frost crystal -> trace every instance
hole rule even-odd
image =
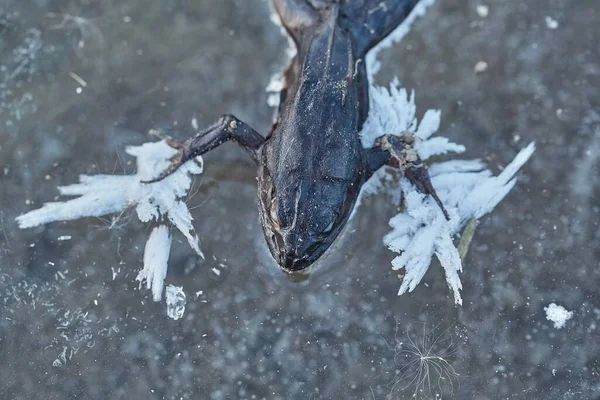
[[[164,280],[166,276],[171,244],[171,238],[168,227],[163,224],[153,229],[146,244],[144,252],[144,267],[139,273],[136,279],[141,282],[145,281],[147,288],[152,290],[154,301],[160,301],[162,294]]]
[[[573,311],[568,311],[563,307],[552,302],[548,307],[544,307],[544,311],[546,312],[546,319],[553,322],[556,329],[560,329],[564,327],[567,320],[571,319],[573,315]]]
[[[17,217],[18,225],[23,229],[57,221],[68,220],[120,212],[127,208],[135,206],[138,217],[142,222],[162,221],[166,218],[185,236],[191,246],[198,255],[203,256],[192,223],[193,219],[183,199],[192,185],[191,175],[202,174],[202,159],[199,157],[186,163],[173,173],[160,181],[152,183],[144,183],[157,177],[170,165],[170,158],[177,152],[163,141],[126,148],[127,153],[137,158],[137,173],[133,175],[116,176],[112,175],[80,175],[80,183],[58,188],[62,196],[80,196],[69,201],[47,203],[41,208]],[[147,287],[153,291],[154,301],[160,300],[166,271],[171,239],[167,227],[162,224],[153,230],[146,245],[144,257],[144,267],[137,279],[146,281]]]
[[[184,292],[182,287],[172,286],[174,285],[168,285],[166,289],[166,295],[167,313],[168,317],[177,320],[183,317],[185,310],[186,300],[186,296]]]
[[[438,258],[445,272],[447,282],[452,291],[456,304],[462,304],[460,293],[462,286],[458,273],[462,271],[462,263],[453,239],[471,218],[477,219],[489,212],[502,200],[515,184],[514,175],[533,153],[535,146],[531,142],[497,177],[493,175],[480,160],[455,160],[433,163],[429,170],[433,185],[451,217],[448,222],[432,198],[422,194],[405,178],[400,179],[400,188],[404,196],[404,211],[389,220],[392,231],[383,238],[389,249],[400,254],[392,262],[393,270],[405,268],[405,275],[398,294],[413,291],[427,271],[434,255]],[[428,110],[418,124],[413,92],[409,95],[405,89],[400,89],[396,79],[388,89],[373,86],[370,90],[370,112],[361,134],[363,147],[371,147],[377,137],[386,134],[400,134],[407,130],[415,132],[415,148],[423,160],[448,153],[462,153],[465,148],[442,137],[431,137],[440,127],[440,110]],[[364,190],[368,193],[377,192],[383,185],[380,180],[391,180],[384,169],[371,178]]]

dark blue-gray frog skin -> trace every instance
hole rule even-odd
[[[170,167],[158,180],[171,173],[183,163],[230,140],[235,141],[245,149],[258,164],[258,194],[262,226],[271,253],[281,268],[288,272],[300,271],[311,265],[331,246],[350,216],[364,182],[378,169],[386,165],[400,169],[422,192],[433,196],[448,217],[430,182],[427,169],[412,148],[413,138],[409,132],[392,132],[379,138],[371,150],[362,147],[359,135],[369,110],[368,81],[364,59],[366,52],[398,26],[417,4],[417,0],[273,0],[274,7],[297,49],[297,53],[282,75],[283,87],[276,119],[266,138],[232,115],[224,115],[214,125],[183,142],[165,136],[168,143],[179,150]]]

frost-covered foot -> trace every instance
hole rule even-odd
[[[447,212],[431,182],[427,167],[419,156],[418,152],[414,149],[415,137],[413,132],[405,131],[400,135],[385,135],[377,138],[375,146],[387,151],[391,157],[388,165],[401,170],[406,178],[422,193],[431,196],[440,208],[447,220],[451,219]]]
[[[17,221],[21,229],[33,227],[51,222],[71,220],[87,217],[97,217],[113,213],[117,213],[134,206],[139,219],[143,222],[157,221],[159,225],[154,228],[145,247],[144,267],[136,279],[146,282],[147,288],[152,290],[154,300],[159,301],[162,296],[164,279],[166,274],[171,242],[171,235],[166,224],[167,220],[183,234],[192,248],[198,255],[203,256],[199,246],[199,241],[192,224],[193,219],[184,200],[192,184],[192,175],[201,174],[203,169],[201,156],[186,162],[159,182],[145,183],[159,177],[170,165],[170,159],[178,152],[164,141],[126,148],[127,153],[137,158],[137,173],[130,175],[80,175],[80,183],[57,188],[62,196],[80,196],[67,201],[47,203],[42,207],[17,217]]]
[[[518,154],[515,158],[498,176],[494,176],[480,160],[455,160],[432,163],[429,168],[431,183],[447,212],[446,216],[432,197],[423,194],[423,189],[406,177],[401,179],[394,192],[403,194],[405,209],[390,220],[392,231],[383,238],[389,249],[400,254],[391,262],[394,270],[405,268],[405,273],[398,295],[414,290],[427,271],[435,254],[444,269],[447,281],[457,304],[463,304],[460,292],[462,286],[458,273],[462,271],[462,261],[453,240],[470,219],[478,219],[492,210],[516,184],[515,173],[524,165],[535,150],[535,146],[532,142]],[[415,133],[414,148],[423,161],[437,155],[464,152],[465,147],[451,142],[445,137],[431,137],[440,127],[440,112],[436,110],[427,110],[419,123],[416,117],[414,94],[410,94],[394,80],[388,89],[374,86],[370,87],[370,113],[361,133],[364,148],[372,147],[376,139],[387,133],[411,131]],[[383,190],[382,181],[391,182],[389,174],[383,169],[372,177],[363,189],[366,194]],[[396,194],[394,201],[401,197]]]
[[[170,163],[167,168],[162,171],[158,176],[152,179],[141,182],[148,184],[157,182],[167,177],[192,158],[191,155],[190,140],[183,140],[175,139],[158,130],[150,130],[149,134],[157,137],[169,146],[177,151],[170,159]]]

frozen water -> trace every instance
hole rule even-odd
[[[574,312],[566,310],[563,306],[555,304],[556,303],[551,303],[548,307],[544,307],[544,311],[546,312],[546,319],[553,322],[555,328],[559,329],[563,328],[568,320],[572,318]]]
[[[546,16],[545,20],[546,24],[547,27],[552,30],[556,29],[560,26],[559,25],[558,21],[549,16]]]
[[[166,289],[166,299],[167,313],[168,317],[177,320],[182,318],[184,314],[185,310],[186,302],[186,296],[184,292],[182,287],[168,285]]]
[[[170,159],[177,152],[163,141],[128,147],[126,151],[137,158],[137,173],[132,175],[81,175],[79,184],[58,187],[62,196],[81,196],[65,202],[46,203],[42,208],[23,214],[16,219],[22,229],[63,220],[72,220],[84,217],[97,216],[124,211],[127,208],[135,206],[138,217],[142,222],[162,221],[166,218],[185,236],[189,244],[196,253],[203,257],[192,222],[192,217],[184,199],[192,183],[191,175],[202,174],[202,161],[201,157],[188,161],[172,174],[157,182],[145,183],[159,176],[170,164]],[[161,225],[153,230],[147,242],[144,254],[144,266],[137,279],[146,282],[147,288],[152,290],[154,300],[159,301],[162,295],[163,281],[166,275],[171,239],[168,229],[165,225]]]
[[[171,236],[168,227],[164,225],[160,225],[152,230],[145,247],[143,268],[138,275],[136,279],[141,282],[146,282],[146,288],[152,290],[154,301],[160,301],[162,295],[164,279],[166,278],[169,257],[171,245]]]
[[[458,273],[462,271],[462,262],[453,239],[471,218],[477,219],[490,212],[506,195],[517,182],[513,177],[534,152],[535,146],[532,142],[496,177],[478,160],[455,160],[433,163],[430,168],[432,183],[452,219],[447,220],[433,199],[418,192],[407,179],[402,179],[400,188],[404,195],[404,211],[390,220],[391,231],[383,240],[389,249],[400,254],[392,262],[394,270],[405,268],[405,274],[398,295],[412,291],[420,283],[428,269],[435,254],[444,270],[447,282],[454,295],[455,304],[463,304],[460,292],[462,285]],[[371,105],[368,118],[361,134],[363,146],[371,147],[377,137],[387,134],[401,135],[405,131],[413,131],[416,141],[415,148],[423,161],[438,155],[464,152],[466,147],[450,142],[447,138],[431,136],[439,129],[441,114],[439,110],[426,110],[419,124],[416,115],[415,95],[399,87],[398,81],[394,80],[388,89],[374,86],[370,88]],[[381,182],[383,172],[373,175],[365,190],[368,194],[385,187]]]
[[[403,88],[415,89],[418,122],[428,108],[443,110],[437,134],[467,147],[459,158],[452,153],[427,161],[436,165],[450,155],[453,160],[435,173],[453,170],[479,172],[489,167],[496,176],[530,141],[536,141],[536,152],[518,174],[519,181],[499,205],[480,221],[461,274],[463,307],[456,307],[437,259],[413,292],[398,297],[399,272],[389,268],[394,255],[381,241],[398,209],[388,198],[402,193],[399,189],[365,198],[337,248],[310,276],[297,283],[276,270],[264,245],[256,203],[255,166],[237,146],[226,144],[207,155],[203,183],[186,198],[207,260],[201,261],[173,227],[167,282],[189,291],[184,317],[176,322],[166,316],[165,302],[153,303],[151,291],[138,292],[135,278],[142,266],[144,246],[154,226],[140,223],[132,210],[122,215],[118,229],[107,229],[111,221],[92,218],[19,230],[14,217],[55,198],[57,186],[78,182],[78,174],[132,172],[136,160],[120,153],[125,146],[142,144],[148,128],[171,129],[170,135],[185,139],[193,116],[201,129],[225,112],[232,112],[263,134],[269,130],[274,112],[264,103],[266,83],[285,66],[287,41],[269,21],[268,1],[140,1],[67,2],[3,0],[0,7],[19,15],[6,23],[0,10],[0,65],[13,72],[13,50],[26,42],[28,29],[39,29],[43,46],[31,66],[7,83],[6,108],[0,107],[0,271],[0,399],[126,398],[209,399],[372,399],[411,398],[416,387],[391,395],[392,385],[407,386],[412,378],[400,379],[417,355],[402,356],[397,350],[443,342],[445,329],[461,350],[462,357],[447,359],[458,375],[452,392],[432,374],[433,392],[444,399],[536,399],[559,400],[598,399],[600,362],[599,229],[598,118],[592,117],[598,104],[600,16],[596,1],[435,2],[398,45],[380,53],[379,84],[385,86],[397,75]],[[54,29],[63,16],[47,18],[51,12],[86,17],[103,34],[105,47],[79,46],[80,33],[73,29]],[[574,313],[563,329],[556,330],[543,309],[554,301]],[[78,96],[71,71],[89,84]],[[482,59],[490,65],[485,73],[475,74],[472,67]],[[547,14],[561,23],[556,31],[547,28],[544,19]],[[478,4],[489,5],[489,15],[482,19],[475,10]],[[393,174],[386,174],[385,186],[401,184]],[[423,323],[436,328],[432,336],[420,329]],[[228,265],[222,269],[213,255]],[[56,240],[68,234],[71,241]]]

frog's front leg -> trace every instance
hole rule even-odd
[[[223,115],[217,122],[195,136],[184,141],[175,139],[157,132],[153,131],[151,133],[160,137],[169,145],[178,150],[177,154],[172,158],[170,166],[157,178],[146,183],[156,182],[171,174],[186,162],[211,150],[228,141],[234,141],[247,151],[254,161],[258,163],[258,151],[265,141],[265,138],[249,126],[232,115]]]
[[[450,219],[448,214],[432,185],[426,165],[422,161],[413,147],[414,142],[414,138],[413,134],[407,131],[400,136],[392,135],[385,135],[377,138],[374,147],[365,151],[365,159],[367,172],[367,176],[370,176],[380,168],[385,165],[399,169],[421,193],[432,196],[441,209],[448,221]]]

